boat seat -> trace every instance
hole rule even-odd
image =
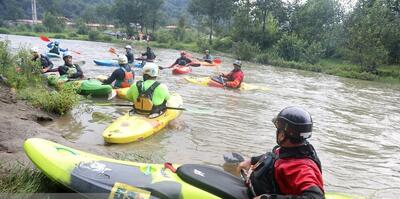
[[[177,174],[181,179],[187,183],[213,194],[219,197],[226,199],[249,199],[247,189],[242,179],[224,171],[220,169],[213,167],[205,165],[191,164],[187,164],[180,166],[177,170]]]

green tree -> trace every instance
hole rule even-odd
[[[64,20],[63,19],[53,15],[49,12],[47,12],[43,20],[43,25],[51,32],[60,32],[64,31],[66,25]]]
[[[196,18],[200,19],[203,17],[207,18],[208,24],[210,30],[209,35],[209,43],[212,44],[212,40],[214,28],[215,23],[219,20],[222,19],[229,19],[233,10],[234,2],[234,0],[191,0],[190,4],[189,5],[189,10]]]

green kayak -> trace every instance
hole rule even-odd
[[[81,80],[79,79],[70,79],[65,75],[61,76],[53,75],[49,75],[48,77],[47,75],[48,84],[57,88],[58,89],[65,85],[71,85],[71,84],[76,88],[76,92],[79,94],[84,95],[90,95],[94,97],[107,97],[112,91],[113,90],[111,85],[103,85],[102,82],[96,79]]]

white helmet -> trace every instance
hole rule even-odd
[[[133,48],[129,45],[125,46],[125,49],[131,49]]]
[[[122,54],[118,55],[118,64],[127,64],[128,62],[128,60],[126,56]]]
[[[157,77],[159,73],[159,69],[157,65],[154,63],[146,63],[146,64],[143,68],[143,75],[147,74],[148,75],[152,77]]]
[[[31,52],[35,53],[39,53],[39,48],[37,47],[32,47],[31,50]]]
[[[72,57],[72,53],[69,51],[65,51],[63,54],[63,58],[70,56]]]

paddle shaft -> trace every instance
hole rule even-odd
[[[132,107],[132,105],[130,104],[115,104],[109,103],[111,104],[101,104],[103,105],[118,106],[128,107]],[[166,109],[177,110],[186,110],[186,108],[178,107],[166,107]]]

